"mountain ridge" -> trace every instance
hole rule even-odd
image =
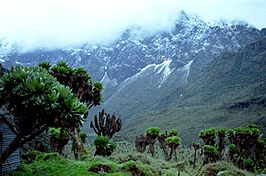
[[[224,108],[220,109],[227,97],[233,97],[241,102],[250,90],[258,89],[257,92],[263,89],[264,85],[257,86],[257,82],[251,82],[245,78],[246,74],[239,76],[235,73],[244,73],[245,69],[256,76],[256,71],[260,70],[262,75],[265,73],[260,69],[250,70],[254,61],[256,65],[264,64],[262,59],[264,49],[264,45],[260,45],[260,41],[266,34],[266,29],[260,30],[246,23],[217,23],[211,24],[204,21],[198,17],[188,15],[182,10],[176,20],[173,29],[165,31],[160,31],[144,37],[139,32],[137,27],[128,30],[123,33],[120,39],[108,46],[85,45],[77,49],[38,50],[22,53],[16,49],[16,44],[9,44],[4,41],[0,42],[0,63],[5,67],[9,67],[16,64],[29,65],[35,65],[42,61],[47,61],[54,63],[65,60],[72,67],[83,66],[91,73],[94,80],[102,81],[104,88],[104,102],[100,108],[104,108],[112,112],[118,113],[127,125],[135,124],[134,119],[142,125],[139,117],[141,116],[154,119],[153,115],[156,114],[161,117],[168,119],[164,124],[169,127],[173,124],[177,124],[177,118],[172,124],[171,113],[169,118],[165,117],[172,111],[172,114],[181,113],[188,119],[193,120],[195,113],[200,113],[200,107],[206,108],[205,113],[214,114],[215,118],[220,117],[226,121],[226,118],[221,114],[225,113]],[[232,73],[240,81],[246,82],[248,85],[246,90],[240,91],[231,88],[229,82],[234,83],[236,79],[232,77],[220,77],[224,74]],[[252,63],[245,62],[240,68],[241,61],[239,57],[255,58]],[[230,100],[226,106],[230,107],[235,102]],[[227,90],[232,90],[232,94],[222,94]],[[218,77],[225,82],[220,83],[216,81]],[[90,113],[93,115],[98,109],[96,109]],[[257,58],[261,63],[256,64]],[[214,91],[221,91],[221,95]],[[257,56],[257,53],[262,54],[262,56]],[[238,84],[239,88],[244,85]],[[9,53],[7,48],[11,48]],[[180,109],[175,112],[175,108]],[[206,84],[204,80],[208,80]],[[221,113],[219,117],[218,112]]]

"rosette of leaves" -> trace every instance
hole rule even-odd
[[[82,67],[78,67],[74,69],[68,66],[69,65],[65,62],[60,62],[55,65],[51,66],[52,65],[48,62],[43,62],[39,64],[39,67],[41,67],[45,69],[53,76],[62,84],[70,87],[73,93],[83,102],[87,105],[88,109],[89,109],[94,106],[99,105],[101,104],[102,98],[101,92],[103,88],[101,83],[99,82],[95,82],[91,80],[91,75]]]
[[[218,155],[218,151],[217,148],[211,145],[205,145],[203,146],[204,156],[204,164],[210,163],[211,162],[215,162],[219,159]]]
[[[251,125],[244,127],[235,128],[235,138],[237,139],[235,144],[240,152],[245,152],[250,151],[252,147],[256,144],[260,134],[260,130],[255,126]]]
[[[14,151],[19,147],[30,140],[31,140],[49,127],[60,127],[64,128],[71,127],[76,127],[80,126],[84,119],[84,116],[87,112],[87,108],[85,104],[81,103],[77,97],[73,94],[69,88],[61,84],[43,68],[39,67],[24,67],[19,65],[15,67],[11,67],[10,72],[2,77],[0,83],[0,100],[1,105],[5,105],[10,112],[15,115],[14,124],[15,124],[15,128],[18,132],[17,137],[10,144],[3,153],[0,158],[1,163]]]
[[[215,128],[208,128],[210,129],[205,129],[200,131],[199,133],[199,137],[203,140],[206,145],[210,145],[215,146],[216,132]]]
[[[88,134],[85,132],[80,132],[79,135],[82,142],[85,143],[88,137]]]
[[[160,128],[156,127],[153,127],[146,129],[146,135],[149,136],[153,136],[157,137],[158,136],[160,132]]]
[[[169,152],[167,160],[169,160],[167,161],[171,160],[173,154],[175,155],[175,159],[177,162],[177,156],[176,151],[177,147],[181,144],[181,139],[177,136],[171,136],[166,138],[166,143],[169,147],[170,148],[170,152]]]
[[[109,156],[110,156],[115,149],[116,148],[116,144],[111,141],[105,136],[97,136],[94,140],[94,144],[96,148],[95,154],[93,155]]]
[[[159,136],[160,130],[158,127],[152,127],[147,129],[146,130],[146,136],[147,136],[146,140],[146,144],[149,145],[149,152],[153,155],[151,156],[155,156],[155,147],[154,145],[157,137]]]
[[[67,131],[60,128],[51,128],[49,129],[50,137],[50,142],[54,151],[59,153],[62,154],[63,149],[68,142],[70,138],[70,134]]]
[[[177,130],[173,130],[172,128],[169,132],[169,136],[177,136]]]
[[[39,62],[38,66],[44,68],[45,70],[49,70],[51,67],[52,66],[49,62],[45,61],[40,63]]]
[[[49,130],[50,136],[52,136],[58,139],[61,138],[69,138],[70,135],[69,134],[66,130],[61,130],[61,128],[50,128]]]
[[[175,136],[169,136],[171,137],[167,137],[166,140],[166,144],[170,146],[174,145],[178,145],[176,146],[180,145],[181,141],[181,139],[179,137]]]
[[[249,171],[254,172],[255,162],[251,159],[249,158],[245,160],[244,164],[244,168]]]

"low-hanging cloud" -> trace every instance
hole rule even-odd
[[[143,31],[150,32],[155,32],[161,30],[169,30],[173,25],[179,10],[184,10],[187,12],[197,14],[207,20],[229,19],[230,20],[238,19],[247,21],[259,28],[266,26],[265,16],[266,2],[263,0],[204,0],[200,1],[196,0],[185,1],[173,0],[22,0],[0,0],[0,39],[3,38],[8,41],[17,43],[24,51],[28,50],[42,48],[54,49],[54,48],[77,47],[84,43],[95,44],[108,44],[114,41],[127,29],[133,26],[139,26]]]

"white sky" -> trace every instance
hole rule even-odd
[[[97,44],[101,43],[106,44],[113,41],[119,37],[123,31],[131,26],[139,26],[146,30],[151,31],[165,30],[171,28],[174,20],[179,10],[183,10],[186,12],[196,14],[206,20],[217,20],[221,19],[228,20],[243,20],[248,22],[260,29],[266,26],[266,0],[172,0],[0,0],[0,37],[12,42],[16,42],[26,50],[40,48],[44,47],[49,48],[58,48],[76,46],[85,43]]]

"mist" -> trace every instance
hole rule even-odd
[[[99,45],[107,45],[117,40],[125,30],[133,26],[136,26],[141,29],[143,33],[147,34],[171,29],[174,25],[178,12],[183,9],[186,13],[196,14],[208,21],[221,20],[243,20],[248,22],[259,28],[266,27],[265,15],[266,3],[264,0],[234,0],[233,2],[229,0],[202,0],[204,1],[191,0],[187,2],[176,0],[86,0],[7,0],[0,0],[0,39],[16,44],[21,47],[22,51],[26,51],[43,48],[49,49],[64,48],[72,48],[79,47],[84,44]]]

